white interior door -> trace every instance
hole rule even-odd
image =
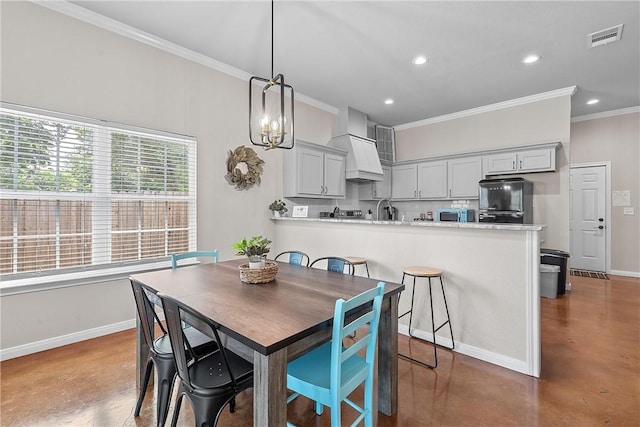
[[[605,191],[606,171],[605,166],[591,166],[589,167],[579,167],[571,168],[570,179],[570,193],[571,201],[570,218],[571,254],[570,263],[572,268],[606,272],[606,244],[607,222],[605,217],[606,207],[606,195]]]

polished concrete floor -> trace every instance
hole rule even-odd
[[[542,339],[542,374],[539,380],[455,353],[440,350],[440,364],[436,370],[429,370],[403,360],[399,362],[399,412],[392,417],[378,415],[379,426],[640,426],[640,280],[613,276],[608,280],[572,277],[573,290],[559,299],[541,299]],[[148,394],[140,418],[132,415],[137,395],[134,378],[134,331],[119,333],[7,361],[1,363],[1,401],[0,426],[155,426],[155,406],[152,389]],[[289,406],[289,419],[299,426],[329,426],[329,411],[319,418],[315,416],[311,402],[302,397]],[[252,396],[250,390],[238,396],[236,414],[225,410],[219,426],[250,426],[252,422]],[[426,358],[432,354],[429,347],[401,336],[399,345],[402,351]],[[179,425],[193,426],[189,405],[183,404]],[[343,420],[352,420],[354,412],[347,407],[343,412]]]

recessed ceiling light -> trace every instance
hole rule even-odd
[[[597,99],[592,99],[588,101],[587,100],[587,105],[593,105],[599,103],[599,100]]]
[[[421,65],[426,63],[427,62],[427,58],[424,56],[421,55],[416,57],[413,60],[413,64],[417,65]]]
[[[524,58],[523,58],[522,62],[526,64],[529,64],[537,62],[540,58],[540,56],[538,55],[529,55]]]
[[[394,103],[394,100],[390,98],[387,99],[383,102],[387,105],[390,105]]]

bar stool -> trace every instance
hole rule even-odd
[[[365,258],[352,256],[347,256],[343,258],[352,263],[354,267],[354,271],[356,265],[364,265],[366,269],[368,279],[369,278],[370,278],[367,261]]]
[[[403,267],[403,272],[402,283],[404,284],[405,276],[413,276],[413,284],[411,304],[411,309],[397,317],[401,318],[409,314],[409,336],[433,344],[435,365],[432,365],[403,354],[398,353],[398,356],[434,370],[438,366],[437,351],[437,345],[453,351],[455,345],[446,298],[443,281],[443,271],[435,268],[420,266]],[[414,299],[416,283],[416,278],[427,278],[429,285],[429,295],[431,312],[432,330],[433,342],[416,337],[411,332],[412,320],[412,316],[414,305]],[[447,320],[436,328],[434,318],[431,279],[437,277],[440,279],[441,287],[447,316]],[[436,332],[448,324],[449,326],[452,343],[451,347],[444,346],[436,343]]]

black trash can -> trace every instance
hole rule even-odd
[[[558,282],[557,291],[558,295],[564,294],[566,290],[566,286],[568,270],[568,259],[571,255],[569,253],[561,250],[540,248],[541,258],[541,263],[545,264],[556,265],[560,267],[560,272],[558,275]]]

